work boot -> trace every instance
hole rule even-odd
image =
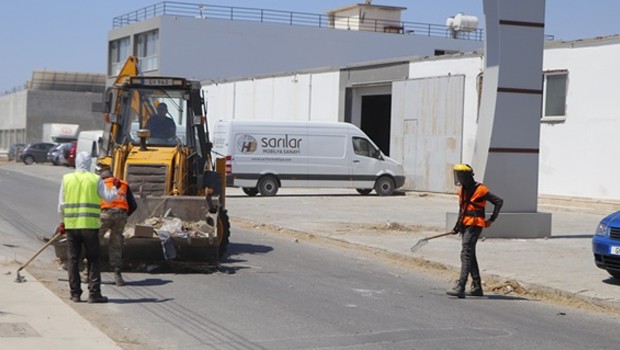
[[[94,294],[89,296],[88,301],[88,303],[106,303],[108,302],[108,298],[104,296],[103,297],[100,293],[98,294]]]
[[[125,282],[120,271],[121,270],[115,270],[114,275],[114,279],[116,286],[124,286],[125,284]]]
[[[70,298],[70,300],[77,303],[81,302],[81,300],[80,295],[72,295]]]
[[[465,288],[463,283],[458,282],[455,287],[451,290],[447,290],[446,294],[451,296],[455,296],[459,298],[465,298]]]
[[[473,282],[471,288],[467,293],[468,296],[475,296],[480,297],[484,296],[483,289],[480,282]]]

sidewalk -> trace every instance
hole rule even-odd
[[[232,221],[233,235],[230,242],[235,243],[234,230],[246,224],[259,230],[280,229],[292,230],[302,235],[312,235],[378,249],[405,259],[415,259],[446,267],[455,277],[460,265],[460,241],[458,236],[448,236],[433,240],[414,254],[409,250],[419,239],[445,231],[446,213],[456,211],[456,196],[415,193],[388,197],[362,196],[351,190],[283,189],[274,197],[248,197],[239,189],[228,189],[227,208]],[[492,281],[513,281],[523,286],[529,292],[520,296],[536,298],[542,293],[578,299],[607,308],[620,309],[620,282],[610,278],[605,271],[596,268],[591,251],[591,236],[596,226],[607,210],[592,208],[586,210],[541,204],[539,210],[552,213],[552,237],[545,239],[483,239],[477,245],[478,258],[488,294]],[[120,349],[112,340],[77,313],[66,299],[60,299],[24,269],[21,273],[28,280],[24,283],[14,283],[18,266],[14,261],[15,257],[2,253],[9,251],[0,245],[0,267],[3,271],[0,289],[0,349],[44,349],[48,350],[81,348],[98,349]],[[2,234],[13,234],[11,225],[1,219]],[[19,260],[23,262],[33,253],[20,253]],[[452,286],[446,281],[446,289]]]
[[[36,250],[21,247],[17,238],[24,235],[0,215],[0,349],[58,350],[78,349],[107,350],[121,349],[114,341],[84,318],[71,306],[68,298],[60,298],[34,277],[27,269],[38,264],[52,261],[54,256],[52,246],[45,250],[27,267],[19,272],[26,280],[22,283],[15,283],[17,269],[34,254]],[[71,168],[47,166],[25,166],[21,164],[0,162],[0,171],[5,169],[30,173],[42,172],[37,175],[44,179],[60,179],[65,172],[72,171]]]
[[[26,269],[19,272],[27,280],[22,283],[16,283],[16,272],[20,265],[6,257],[0,257],[0,267],[2,271],[0,282],[0,349],[58,350],[77,349],[106,350],[121,349],[106,335],[81,316],[68,303],[68,299],[61,299],[32,276]],[[3,224],[2,229],[6,230],[7,226]]]

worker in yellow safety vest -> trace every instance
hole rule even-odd
[[[64,175],[60,187],[58,209],[61,220],[59,231],[67,236],[68,246],[68,272],[70,292],[70,299],[75,302],[80,302],[82,292],[79,271],[79,265],[82,247],[85,247],[89,273],[88,288],[89,292],[88,303],[105,303],[109,299],[101,294],[101,280],[99,256],[99,237],[98,233],[100,224],[101,200],[113,201],[118,198],[118,189],[120,185],[120,181],[114,183],[113,188],[107,188],[102,179],[96,174],[90,172],[91,158],[88,152],[80,152],[76,157],[76,168],[75,172]]]

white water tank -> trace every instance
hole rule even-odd
[[[455,31],[464,32],[476,31],[478,28],[478,18],[475,16],[464,15],[463,13],[458,13],[456,16],[448,18],[446,22],[446,26],[451,29]]]

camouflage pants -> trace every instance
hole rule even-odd
[[[101,241],[108,230],[110,231],[108,248],[109,262],[113,270],[120,269],[122,268],[123,234],[123,233],[127,220],[128,216],[126,211],[121,209],[105,209],[101,211],[100,221],[99,237]]]

